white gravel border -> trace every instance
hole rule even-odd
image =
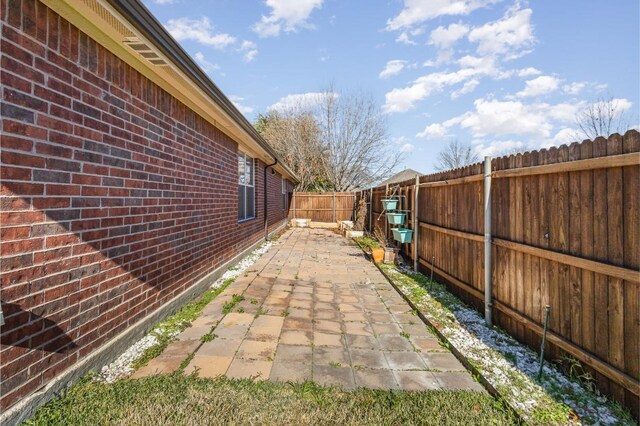
[[[176,331],[170,334],[168,331],[163,329],[162,322],[153,328],[149,333],[129,347],[127,350],[111,363],[103,367],[100,372],[96,375],[95,380],[106,383],[112,383],[119,379],[127,377],[134,372],[132,365],[137,359],[141,357],[145,350],[157,344],[159,336],[166,335],[172,339],[178,335],[181,331]],[[235,265],[231,267],[209,287],[212,289],[219,288],[224,282],[230,279],[234,279],[241,275],[275,244],[271,241],[267,241],[246,256]]]
[[[510,336],[493,328],[489,328],[479,313],[465,305],[439,285],[434,285],[431,291],[418,297],[412,295],[412,287],[399,280],[393,280],[393,276],[402,273],[410,277],[420,274],[407,270],[400,271],[394,267],[386,269],[395,284],[419,307],[427,319],[444,326],[438,329],[446,338],[499,392],[519,413],[525,421],[532,419],[531,415],[536,407],[552,399],[561,400],[579,416],[580,421],[567,420],[567,424],[618,425],[634,424],[618,416],[606,405],[607,399],[591,392],[579,383],[568,378],[553,365],[545,361],[541,383],[536,382],[539,365],[539,355]],[[439,298],[443,296],[453,298],[458,301],[444,306],[430,294]]]

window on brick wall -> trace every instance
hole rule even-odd
[[[254,159],[243,153],[238,152],[238,220],[241,221],[255,218],[255,174]]]
[[[282,177],[281,193],[282,197],[282,210],[286,210],[287,202],[287,185],[286,181],[284,177]]]

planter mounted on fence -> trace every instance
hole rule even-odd
[[[411,242],[413,231],[414,230],[403,228],[394,228],[393,230],[392,228],[393,235],[395,240],[401,243],[407,243]]]
[[[398,200],[396,199],[382,199],[383,206],[385,210],[394,210],[397,208]]]
[[[386,214],[388,222],[388,223],[394,225],[403,225],[405,221],[406,215],[405,213],[388,213]]]

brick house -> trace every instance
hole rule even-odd
[[[2,38],[1,42],[2,128],[0,223],[1,242],[0,297],[5,322],[1,330],[0,371],[0,421],[14,422],[26,416],[68,382],[110,361],[155,323],[207,288],[222,270],[287,223],[288,198],[296,178],[269,145],[138,0],[1,0]]]

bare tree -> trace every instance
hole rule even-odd
[[[327,153],[323,158],[328,181],[335,191],[348,191],[369,186],[390,176],[401,159],[401,155],[388,138],[386,122],[375,101],[370,95],[361,93],[349,94],[335,92],[329,87],[317,108],[316,115],[321,131],[321,138]]]
[[[622,100],[609,97],[608,99],[600,98],[594,103],[591,103],[576,114],[576,124],[580,130],[576,132],[575,138],[578,139],[585,137],[592,140],[599,136],[607,137],[611,134],[616,132],[621,134],[629,129],[629,125]]]
[[[320,130],[315,118],[311,112],[301,110],[297,107],[286,111],[271,111],[264,115],[259,115],[254,126],[270,144],[279,155],[292,169],[299,179],[298,189],[306,191],[326,190],[326,175],[322,158],[325,151],[320,140]]]
[[[473,152],[471,147],[467,145],[459,143],[458,139],[452,139],[449,143],[438,155],[438,162],[435,167],[439,170],[446,170],[459,168],[479,161],[479,156]]]

